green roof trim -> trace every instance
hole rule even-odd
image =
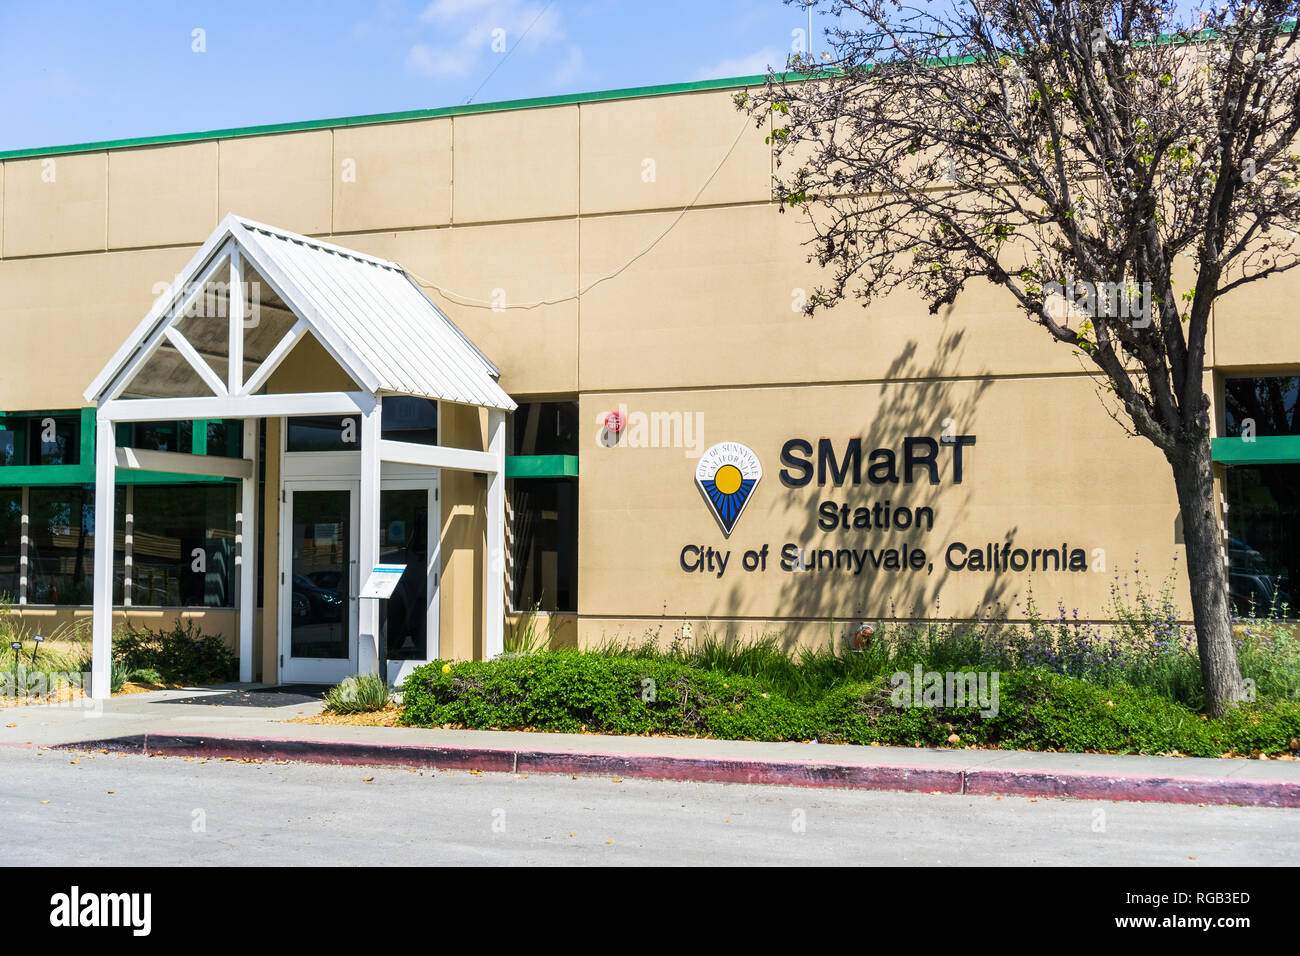
[[[645,86],[483,103],[315,120],[90,142],[47,147],[0,150],[0,161],[5,160],[151,146],[176,144],[311,130],[394,123],[423,119],[568,105],[762,85],[767,79],[767,73],[745,76]],[[842,67],[830,67],[813,73],[786,72],[774,74],[783,81],[823,78],[839,73]],[[1215,39],[1214,31],[1202,30],[1189,38],[1174,33],[1162,35],[1153,42],[1204,42]],[[976,62],[980,55],[933,57],[930,63],[940,66],[962,65]],[[1297,20],[1279,25],[1283,32],[1295,30]]]
[[[393,123],[432,118],[527,109],[745,87],[762,84],[766,78],[765,74],[740,77],[521,99],[446,107],[244,127],[73,144],[58,146],[0,151],[0,160],[71,154],[137,147],[176,144],[281,133]],[[789,74],[787,78],[799,78],[799,74]]]
[[[1300,462],[1300,436],[1257,436],[1252,440],[1236,437],[1212,438],[1212,461],[1227,466]]]

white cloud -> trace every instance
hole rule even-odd
[[[360,41],[382,36],[393,28],[399,20],[399,11],[397,7],[397,0],[377,0],[366,16],[352,23],[349,29],[349,35],[354,40]]]
[[[766,73],[769,66],[779,70],[785,67],[787,60],[787,51],[780,47],[768,46],[746,55],[725,59],[698,71],[694,79],[699,80],[739,77]]]
[[[570,43],[568,50],[568,55],[555,71],[552,77],[552,84],[558,87],[571,83],[580,73],[585,61],[584,55],[580,47]]]
[[[69,98],[85,96],[91,92],[91,88],[77,76],[62,68],[55,68],[49,72],[47,81],[50,91],[55,95],[60,97]]]
[[[406,62],[408,68],[419,74],[430,77],[469,74],[477,70],[490,70],[494,59],[518,47],[520,53],[535,54],[561,46],[565,40],[565,33],[557,6],[547,7],[545,0],[434,0],[420,13],[419,20],[436,38],[414,44],[409,51]],[[562,72],[573,59],[575,47],[570,44],[568,61],[559,68]],[[492,49],[495,40],[499,49]]]
[[[476,56],[472,51],[461,47],[441,48],[418,42],[409,50],[406,60],[407,68],[425,77],[436,77],[450,75],[462,75],[468,72],[476,60]]]

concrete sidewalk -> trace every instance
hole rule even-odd
[[[163,691],[117,697],[87,709],[86,702],[59,705],[33,704],[0,709],[0,746],[54,747],[156,755],[355,764],[526,773],[567,773],[705,781],[921,791],[1300,807],[1300,761],[1161,757],[776,743],[661,737],[633,737],[287,723],[292,718],[320,713],[323,704],[305,695],[242,685],[237,688]]]

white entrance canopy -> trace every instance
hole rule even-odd
[[[120,467],[239,478],[243,492],[238,535],[240,680],[252,681],[255,614],[256,423],[258,418],[326,414],[355,415],[361,420],[359,559],[363,568],[378,564],[380,461],[482,473],[488,476],[484,647],[487,657],[502,650],[504,622],[504,498],[505,414],[517,406],[497,383],[499,372],[397,264],[228,214],[85,392],[86,400],[97,407],[92,697],[108,697],[111,654],[115,470]],[[386,395],[407,395],[479,407],[488,410],[487,451],[382,439],[381,399]],[[117,422],[241,418],[244,422],[243,460],[116,448],[114,426]],[[325,350],[357,387],[339,391],[267,392],[272,375],[296,346],[311,337]],[[378,603],[361,602],[360,646],[378,648]]]

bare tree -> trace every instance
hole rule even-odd
[[[855,296],[867,303],[904,285],[922,293],[933,312],[956,301],[972,279],[1004,287],[1030,320],[1095,364],[1117,421],[1161,449],[1170,464],[1182,516],[1194,620],[1208,708],[1217,716],[1244,696],[1233,636],[1211,454],[1211,401],[1204,389],[1207,331],[1214,302],[1237,287],[1295,268],[1300,158],[1292,151],[1300,125],[1300,62],[1295,55],[1298,2],[1237,0],[1185,15],[1172,0],[972,0],[910,6],[898,0],[785,0],[824,8],[835,19],[820,61],[796,55],[785,74],[770,73],[763,89],[737,95],[738,106],[773,124],[779,199],[811,215],[813,254],[830,276],[809,300],[809,313]]]

